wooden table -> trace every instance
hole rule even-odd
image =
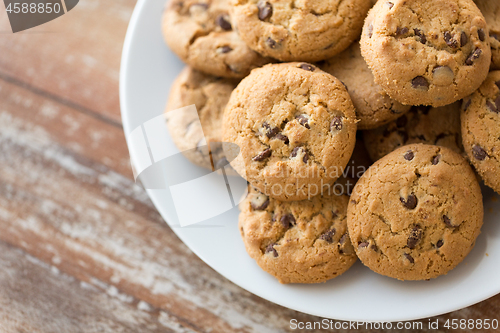
[[[16,34],[11,34],[3,3],[0,7],[0,307],[0,332],[289,332],[292,317],[302,321],[316,321],[320,319],[274,305],[239,288],[215,272],[193,254],[162,220],[143,189],[134,183],[119,113],[118,82],[121,50],[128,22],[135,4],[134,0],[81,0],[77,8],[62,17],[42,26]],[[441,323],[450,318],[500,318],[500,294],[480,304],[440,317]]]

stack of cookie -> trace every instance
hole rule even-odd
[[[189,65],[174,82],[167,108],[167,124],[178,147],[201,147],[185,154],[195,164],[214,169],[212,143],[230,143],[239,149],[225,152],[234,170],[249,183],[248,195],[240,205],[239,227],[247,252],[261,267],[283,283],[314,283],[329,280],[347,271],[358,258],[374,272],[402,280],[424,280],[446,274],[463,260],[473,247],[483,222],[483,206],[479,178],[500,194],[500,70],[500,38],[500,2],[484,0],[352,0],[348,1],[238,0],[170,0],[164,13],[163,30],[166,42],[179,57]],[[169,111],[196,104],[201,126],[192,126],[193,122]]]

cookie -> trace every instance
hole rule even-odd
[[[381,85],[390,96],[401,103],[409,105],[428,105],[436,107],[447,105],[466,97],[476,90],[487,76],[491,61],[490,39],[485,19],[472,0],[435,0],[431,1],[411,0],[394,0],[392,1],[378,1],[369,14],[365,22],[360,44],[362,54],[374,74],[375,82]]]
[[[165,117],[170,135],[178,148],[191,163],[213,170],[217,168],[215,164],[224,157],[221,142],[223,112],[231,93],[239,81],[234,79],[220,78],[204,74],[186,66],[173,83],[166,109]],[[195,104],[197,115],[192,112],[169,112]]]
[[[348,197],[328,194],[317,196],[309,200],[294,202],[282,202],[268,197],[256,190],[251,188],[247,197],[240,205],[239,227],[242,238],[248,253],[263,270],[273,275],[282,283],[314,283],[323,282],[336,277],[348,270],[357,259],[347,233],[346,216]]]
[[[354,189],[349,203],[347,216],[348,230],[353,246],[362,263],[377,273],[402,280],[422,280],[434,278],[446,274],[460,263],[472,249],[479,234],[483,221],[482,194],[474,173],[465,158],[447,148],[420,144],[413,144],[398,149],[376,162],[360,179]]]
[[[486,80],[477,92],[464,100],[461,116],[461,126],[464,148],[470,161],[486,184],[498,193],[500,193],[500,99],[500,71],[492,71],[488,76]]]
[[[500,69],[500,2],[496,1],[488,0],[475,0],[475,2],[483,14],[488,25],[491,45],[492,57],[491,69]]]
[[[355,42],[344,52],[326,61],[320,65],[321,69],[331,74],[343,82],[346,86],[350,95],[356,111],[356,115],[359,121],[358,125],[358,129],[363,130],[375,128],[388,123],[410,110],[410,106],[406,106],[390,98],[380,86],[375,83],[372,72],[361,55],[359,43]]]
[[[387,125],[373,130],[365,131],[365,145],[372,159],[375,161],[402,146],[414,143],[421,143],[442,146],[449,148],[458,153],[463,153],[460,124],[460,101],[447,106],[436,108],[422,106],[414,107],[408,113]]]
[[[303,61],[314,62],[332,57],[347,48],[359,35],[367,12],[371,6],[371,2],[364,0],[345,0],[317,1],[307,0],[298,2],[291,0],[231,0],[231,6],[233,18],[242,39],[254,50],[266,56],[278,59],[282,61]]]
[[[163,15],[162,28],[164,38],[169,47],[187,64],[198,70],[212,75],[233,78],[243,78],[254,68],[259,67],[270,61],[249,48],[238,35],[234,29],[232,21],[229,15],[229,9],[228,0],[170,0],[167,4]]]
[[[339,80],[312,65],[305,63],[285,63],[268,65],[255,70],[239,84],[232,94],[224,113],[223,126],[223,140],[239,147],[238,156],[226,151],[232,166],[238,173],[255,187],[267,195],[282,201],[304,200],[318,194],[324,186],[328,187],[341,175],[352,153],[355,144],[356,122],[354,108],[348,93]]]

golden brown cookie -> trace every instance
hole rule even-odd
[[[347,233],[346,218],[346,212],[348,201],[348,196],[338,196],[326,193],[308,200],[293,202],[282,202],[268,197],[251,187],[248,196],[240,205],[239,227],[241,235],[248,253],[262,269],[276,277],[282,283],[315,283],[322,282],[339,276],[351,267],[357,259]]]
[[[343,84],[334,77],[307,63],[287,63],[268,65],[255,70],[239,84],[232,94],[224,113],[223,128],[223,141],[237,145],[240,149],[239,154],[230,164],[240,175],[265,194],[282,201],[304,200],[318,194],[322,187],[331,185],[342,173],[352,153],[355,144],[356,122],[354,110],[351,100]]]
[[[463,101],[463,110],[461,114],[463,145],[469,159],[479,174],[486,184],[500,194],[500,85],[500,71],[492,71],[479,90]]]
[[[348,231],[357,254],[362,263],[377,273],[402,280],[422,280],[434,278],[447,273],[461,262],[473,248],[483,222],[483,207],[481,190],[472,169],[463,157],[447,148],[420,144],[413,144],[398,149],[378,161],[361,177],[353,191],[348,208]]]
[[[391,1],[379,1],[371,10],[365,22],[360,44],[362,53],[374,75],[376,83],[381,85],[390,96],[401,103],[409,105],[430,105],[436,107],[448,105],[469,95],[478,88],[487,76],[491,61],[490,36],[484,17],[472,0],[435,0],[431,1],[413,0],[393,0]]]
[[[488,25],[491,45],[492,57],[491,69],[500,69],[500,1],[494,0],[475,0],[475,2],[483,14]]]
[[[346,50],[340,54],[326,61],[320,65],[321,69],[331,74],[343,82],[346,86],[353,102],[359,122],[357,128],[361,130],[372,129],[384,125],[399,117],[403,114],[410,110],[411,106],[406,106],[390,98],[381,87],[374,82],[373,74],[366,63],[361,54],[358,42],[355,42]]]
[[[460,114],[461,102],[456,103],[443,107],[435,108],[422,106],[414,107],[408,113],[387,125],[371,130],[364,132],[366,146],[371,158],[375,161],[396,149],[407,144],[420,143],[447,147],[458,153],[463,151],[461,136],[460,121]]]
[[[243,78],[254,68],[259,67],[272,60],[265,58],[249,48],[238,35],[234,28],[229,12],[228,0],[169,0],[164,11],[162,25],[162,30],[165,41],[169,46],[185,63],[198,70],[211,75],[234,78]]]
[[[237,84],[239,80],[214,77],[195,70],[186,66],[173,83],[166,109],[165,117],[170,134],[174,142],[181,152],[194,164],[213,170],[217,168],[214,164],[224,158],[221,144],[222,128],[222,116],[231,93]],[[197,115],[190,112],[177,112],[177,110],[195,104]]]
[[[359,37],[365,16],[371,5],[370,1],[362,0],[338,0],[324,1],[306,0],[302,1],[284,0],[232,0],[232,14],[241,38],[254,50],[266,56],[278,59],[282,61],[304,61],[313,62],[329,58],[339,53],[348,47],[355,39]]]

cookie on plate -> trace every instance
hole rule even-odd
[[[390,96],[401,103],[409,105],[430,105],[436,107],[447,105],[466,97],[476,90],[487,76],[491,61],[490,39],[485,19],[472,0],[435,0],[431,1],[413,0],[393,0],[391,1],[378,1],[369,14],[365,22],[360,44],[362,53],[374,75],[376,83],[381,85]]]
[[[337,277],[349,269],[357,259],[347,233],[346,216],[348,197],[329,194],[320,195],[308,200],[296,202],[281,202],[266,196],[250,186],[248,197],[240,205],[239,227],[241,235],[248,253],[262,269],[276,277],[282,283],[318,283]]]
[[[166,109],[165,116],[170,135],[178,148],[192,163],[213,170],[218,167],[213,164],[224,158],[221,142],[221,129],[223,112],[231,93],[239,81],[234,79],[220,78],[204,74],[186,66],[173,83]],[[177,110],[195,104],[197,113],[189,112],[177,112]]]
[[[390,98],[380,86],[375,83],[372,72],[361,55],[359,43],[355,42],[346,50],[342,53],[326,61],[320,65],[321,69],[331,74],[343,82],[346,86],[350,95],[356,111],[356,115],[359,121],[358,125],[358,129],[363,130],[375,128],[386,124],[399,117],[403,114],[410,110],[411,106],[406,106]]]
[[[398,149],[376,162],[359,180],[351,196],[348,208],[348,231],[355,250],[362,263],[377,273],[402,280],[422,280],[434,278],[447,273],[459,264],[473,248],[483,222],[483,207],[481,190],[474,173],[465,158],[447,148],[420,144],[413,144]]]
[[[233,78],[243,78],[254,68],[259,67],[270,61],[249,48],[238,35],[234,28],[229,12],[228,0],[170,0],[167,4],[163,16],[162,29],[164,38],[169,47],[186,63],[196,69],[212,75]]]
[[[239,84],[232,94],[224,113],[223,126],[223,141],[239,146],[238,156],[232,156],[231,152],[226,152],[233,167],[241,176],[265,194],[282,201],[303,200],[317,194],[322,187],[331,185],[342,173],[352,153],[355,144],[356,126],[355,112],[350,97],[342,83],[334,77],[307,63],[286,63],[268,65],[255,70]]]
[[[475,0],[475,2],[483,14],[488,25],[491,45],[492,57],[491,69],[500,69],[500,1],[484,0]]]
[[[469,159],[486,184],[500,194],[500,103],[500,71],[492,71],[488,76],[486,80],[477,92],[463,101],[463,110],[461,114],[463,145]]]
[[[371,158],[375,161],[386,155],[396,149],[407,144],[420,143],[447,147],[458,153],[463,152],[460,124],[460,101],[447,106],[436,108],[422,106],[414,107],[408,113],[387,125],[376,129],[364,132],[366,146]]]
[[[359,37],[365,16],[371,5],[370,1],[362,0],[301,1],[285,0],[231,0],[233,18],[241,37],[250,47],[263,55],[285,61],[304,61],[313,62],[329,58],[339,53],[348,47],[355,39]]]

